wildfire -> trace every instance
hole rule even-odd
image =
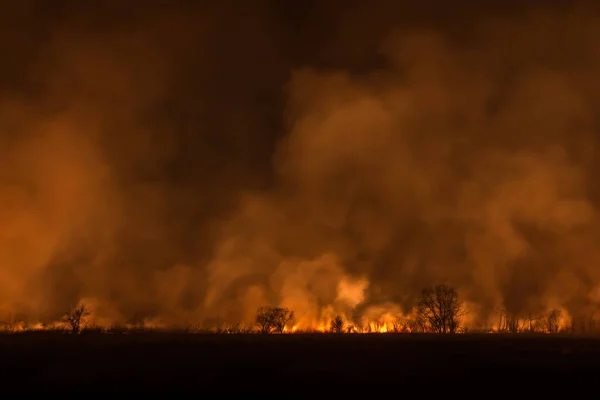
[[[103,332],[136,330],[137,331],[144,330],[148,331],[181,330],[192,333],[225,333],[229,334],[242,333],[256,333],[257,331],[253,326],[249,325],[245,327],[237,326],[218,328],[194,328],[170,329],[164,325],[154,324],[149,324],[142,327],[137,327],[128,325],[118,326],[87,324],[81,329],[86,330],[94,330]],[[397,333],[406,333],[421,332],[408,326],[372,321],[363,325],[349,323],[338,333],[353,334],[374,334]],[[70,327],[62,322],[48,323],[50,324],[38,323],[28,324],[24,322],[6,323],[0,327],[0,331],[8,333],[16,333],[30,331],[69,331]],[[557,332],[540,327],[532,329],[522,326],[513,331],[495,326],[487,329],[474,330],[464,329],[457,331],[458,334],[470,332],[491,333],[524,333],[531,332],[549,334]],[[312,333],[329,333],[334,331],[331,325],[321,324],[313,327],[294,325],[283,329],[283,334]],[[566,324],[562,324],[558,332],[568,331]]]
[[[286,334],[315,333],[370,334],[401,333],[415,333],[431,331],[424,322],[413,315],[404,315],[393,305],[385,305],[367,309],[362,320],[354,320],[343,314],[336,314],[330,309],[323,313],[320,319],[315,319],[308,316],[300,316],[289,321],[279,332]],[[30,331],[68,331],[77,333],[87,330],[93,330],[99,332],[121,332],[146,330],[147,331],[183,331],[191,333],[225,333],[229,334],[254,333],[259,331],[258,327],[252,323],[207,327],[199,325],[180,326],[177,328],[157,319],[136,319],[135,321],[116,325],[106,318],[96,318],[93,311],[83,317],[80,326],[74,327],[69,318],[49,323],[36,322],[30,323],[9,318],[8,322],[0,323],[0,331],[11,333]],[[522,316],[510,315],[505,311],[499,312],[497,320],[490,321],[488,327],[473,327],[470,320],[465,320],[456,333],[524,333],[529,332],[542,333],[575,332],[577,326],[565,310],[554,310],[535,316]],[[593,332],[597,328],[591,325],[579,328],[577,332]],[[269,333],[275,333],[279,330],[273,329]]]

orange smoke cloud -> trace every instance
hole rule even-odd
[[[139,314],[156,325],[252,324],[256,308],[269,303],[296,310],[296,327],[326,326],[336,314],[356,324],[387,323],[410,313],[421,288],[444,281],[459,289],[469,308],[468,324],[487,327],[499,308],[518,315],[549,308],[564,309],[573,319],[594,317],[600,296],[599,253],[594,247],[600,234],[595,180],[599,80],[598,16],[589,10],[564,13],[538,7],[516,16],[491,17],[475,10],[461,32],[425,21],[400,29],[383,14],[377,28],[366,25],[364,38],[351,29],[355,7],[331,23],[340,27],[340,47],[324,41],[322,51],[335,47],[329,62],[292,61],[288,44],[295,38],[266,6],[250,10],[259,22],[237,21],[228,6],[190,9],[188,13],[149,9],[130,21],[109,26],[79,16],[49,27],[52,39],[38,47],[23,77],[36,90],[11,91],[0,107],[0,314],[35,321],[55,321],[69,306],[87,301],[98,323],[124,323]],[[354,65],[367,43],[377,43],[379,65],[357,72]],[[240,32],[220,35],[222,25],[238,26]],[[284,107],[280,104],[279,93],[287,70]],[[312,53],[298,45],[299,60]],[[355,39],[359,50],[347,48]],[[278,29],[283,39],[272,39]]]

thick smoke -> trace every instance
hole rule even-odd
[[[25,6],[19,13],[50,40],[11,44],[8,51],[17,53],[18,45],[31,49],[3,68],[3,99],[0,105],[0,313],[36,321],[52,321],[81,300],[91,305],[98,323],[121,323],[138,315],[168,325],[250,323],[258,306],[271,303],[295,309],[299,326],[317,326],[338,312],[356,321],[409,312],[422,287],[443,282],[457,287],[469,306],[469,322],[484,326],[500,308],[517,314],[539,309],[563,308],[573,317],[591,317],[600,301],[598,190],[596,181],[600,79],[600,17],[589,9],[535,8],[501,14],[476,9],[451,24],[415,10],[412,24],[392,21],[391,4],[372,14],[381,23],[360,25],[361,7],[350,7],[328,23],[339,33],[316,29],[308,33],[290,25],[290,12],[300,26],[300,10],[283,10],[263,2],[247,11],[253,18],[232,17],[243,12],[227,4],[209,9],[197,6],[170,11],[158,6],[134,12],[109,7],[103,13],[121,12],[123,18],[109,25],[99,16],[55,10],[54,20],[33,23],[35,13]],[[328,14],[326,6],[302,14],[307,26]]]
[[[590,311],[598,281],[598,255],[593,245],[599,233],[596,207],[591,190],[597,132],[597,94],[592,90],[598,65],[597,34],[593,18],[534,13],[519,20],[481,20],[473,26],[473,39],[465,45],[432,29],[403,31],[389,36],[380,49],[389,59],[390,67],[359,77],[344,71],[320,71],[311,67],[294,71],[289,85],[288,113],[289,131],[278,147],[274,164],[281,186],[273,193],[245,197],[237,214],[225,226],[222,250],[209,266],[215,293],[225,293],[224,288],[241,286],[253,295],[244,302],[252,308],[265,301],[276,301],[317,318],[328,305],[345,312],[349,305],[337,298],[338,284],[360,279],[368,282],[363,302],[356,305],[355,316],[371,307],[394,304],[409,313],[420,288],[444,281],[459,288],[468,302],[473,319],[482,323],[500,307],[517,314],[555,307],[566,307],[571,315]],[[244,281],[258,270],[264,271],[250,288]]]

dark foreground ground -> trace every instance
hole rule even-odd
[[[35,332],[0,336],[0,376],[3,393],[14,391],[22,393],[34,390],[85,390],[88,394],[106,390],[131,391],[189,390],[210,392],[263,391],[279,393],[284,398],[297,393],[322,394],[333,389],[356,394],[365,390],[395,394],[391,397],[405,397],[412,393],[426,394],[445,390],[465,398],[470,393],[478,396],[501,395],[507,390],[528,390],[550,392],[559,387],[572,388],[578,393],[595,385],[600,375],[600,339],[594,338],[544,335],[540,336],[462,335],[451,337],[387,334],[357,335],[206,335],[151,333],[129,334],[84,334],[77,336],[63,334]]]

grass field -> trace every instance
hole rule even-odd
[[[0,358],[5,391],[49,390],[118,390],[122,391],[187,390],[220,392],[239,391],[267,391],[279,393],[311,392],[334,389],[346,391],[359,388],[380,391],[387,387],[399,394],[418,384],[421,389],[432,390],[425,385],[443,382],[490,384],[489,390],[494,392],[516,382],[531,385],[547,385],[552,383],[595,378],[600,370],[600,342],[599,338],[558,335],[461,335],[449,336],[406,334],[295,334],[273,335],[243,334],[235,335],[146,332],[122,334],[85,333],[80,335],[48,332],[24,332],[26,333],[0,335]]]

